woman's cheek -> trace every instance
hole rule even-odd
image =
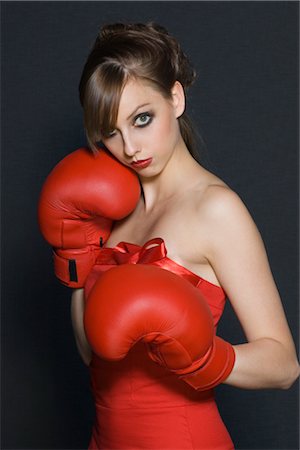
[[[123,152],[122,147],[122,143],[121,143],[119,138],[116,136],[115,138],[103,140],[103,143],[105,146],[113,156],[119,160],[121,160]]]
[[[174,146],[178,140],[179,134],[179,130],[177,122],[174,122],[174,120],[166,120],[161,124],[160,128],[157,133],[160,138],[161,143],[165,142],[165,147],[169,148]]]

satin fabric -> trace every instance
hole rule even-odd
[[[150,360],[143,343],[137,343],[122,361],[113,362],[105,361],[93,354],[90,366],[91,387],[95,403],[95,419],[89,449],[134,450],[146,449],[157,450],[209,449],[220,450],[232,450],[234,446],[227,430],[219,414],[214,398],[213,390],[198,392],[174,375]],[[205,280],[167,257],[167,252],[164,241],[158,237],[146,242],[143,246],[122,242],[112,248],[103,248],[86,282],[85,289],[86,298],[100,274],[119,264],[152,264],[175,273],[193,284],[204,294],[211,311],[216,329],[224,308],[226,296],[223,289]]]

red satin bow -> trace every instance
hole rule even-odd
[[[150,264],[158,261],[166,257],[167,253],[164,241],[160,238],[155,238],[148,241],[141,247],[135,244],[128,243],[124,242],[119,243],[113,250],[113,256],[117,264]]]
[[[141,246],[126,242],[121,242],[116,246],[112,248],[103,248],[96,260],[96,264],[95,269],[97,266],[99,271],[103,271],[108,270],[109,266],[127,264],[153,264],[176,273],[189,281],[196,286],[201,282],[201,278],[184,267],[171,260],[167,256],[167,250],[163,238],[154,238],[146,242],[143,246]]]

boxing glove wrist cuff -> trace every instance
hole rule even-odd
[[[80,288],[84,286],[87,277],[92,268],[101,249],[99,246],[88,246],[83,249],[77,250],[78,249],[70,250],[63,250],[57,249],[53,250],[54,268],[55,274],[61,283],[71,288]]]
[[[182,370],[178,377],[195,389],[201,391],[212,389],[227,379],[234,366],[235,360],[235,353],[231,344],[218,337],[215,337],[209,353],[209,357],[207,359],[207,353],[200,361],[200,367],[195,371],[187,373],[182,375]]]

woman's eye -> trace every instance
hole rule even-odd
[[[113,130],[109,132],[105,135],[106,140],[107,139],[112,138],[115,134],[116,136],[116,130]]]
[[[143,127],[149,124],[152,120],[152,115],[148,113],[142,113],[135,118],[134,123],[135,125],[139,127]]]

